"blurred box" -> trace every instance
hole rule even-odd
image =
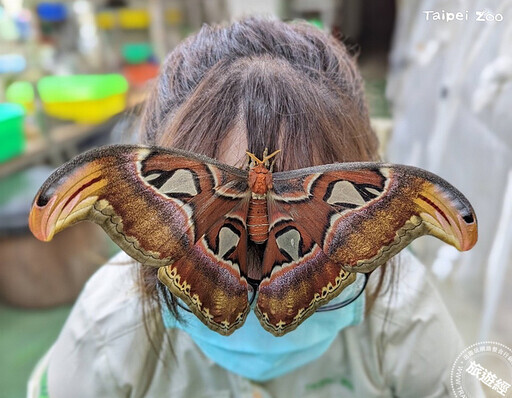
[[[129,64],[140,64],[148,61],[153,55],[153,50],[151,44],[147,43],[127,43],[122,46],[122,55],[124,60]]]
[[[41,79],[37,85],[39,94],[43,103],[43,108],[48,115],[61,119],[70,120],[80,123],[100,123],[123,111],[126,106],[126,95],[128,88],[128,83],[122,75],[113,74],[105,75],[81,75],[59,76],[48,76]]]
[[[65,5],[58,2],[42,2],[37,5],[36,10],[37,10],[37,14],[42,21],[49,22],[61,22],[67,19],[67,10]]]
[[[155,64],[149,63],[142,63],[144,64],[132,65],[125,65],[123,68],[123,73],[126,78],[129,82],[131,86],[136,87],[140,87],[145,85],[148,81],[157,77],[159,72],[159,66]]]
[[[0,162],[5,161],[22,153],[24,149],[25,139],[23,132],[23,122],[25,111],[21,105],[9,103],[2,103],[0,106]]]
[[[150,16],[147,10],[143,9],[133,9],[125,8],[119,10],[119,23],[122,29],[148,29],[150,21]]]
[[[25,70],[27,64],[24,56],[20,54],[5,54],[0,56],[0,74],[20,73]]]
[[[99,28],[103,30],[111,30],[115,28],[117,23],[116,19],[116,15],[114,12],[110,11],[100,11],[96,16],[96,22]]]
[[[34,99],[34,88],[30,82],[24,81],[15,81],[8,86],[6,90],[5,94],[7,101],[13,103],[21,105],[27,113],[33,113],[35,108]]]

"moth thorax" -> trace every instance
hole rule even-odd
[[[261,244],[267,241],[268,237],[268,227],[269,227],[267,211],[267,202],[265,197],[261,198],[257,198],[254,194],[250,201],[249,206],[247,221],[247,228],[249,237],[254,243]]]

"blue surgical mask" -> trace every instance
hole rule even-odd
[[[166,328],[178,328],[183,330],[187,333],[206,356],[225,369],[249,379],[260,382],[265,381],[281,376],[318,358],[325,353],[339,332],[346,327],[360,323],[364,315],[365,297],[364,292],[354,301],[345,307],[331,311],[315,313],[307,319],[296,329],[280,337],[276,337],[264,330],[252,310],[248,315],[244,325],[229,336],[223,336],[204,325],[195,315],[180,308],[178,310],[183,321],[178,322],[165,306],[162,311],[163,321]],[[338,297],[329,303],[354,294],[356,282],[346,288]]]

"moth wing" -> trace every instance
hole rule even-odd
[[[174,294],[182,299],[196,316],[207,326],[223,335],[228,335],[238,328],[243,325],[250,308],[248,302],[247,265],[247,234],[245,222],[247,215],[249,201],[245,200],[213,225],[195,244],[186,255],[173,263],[159,268],[158,277],[170,290]]]
[[[263,279],[259,286],[256,312],[263,326],[273,334],[282,335],[295,328],[318,308],[336,296],[355,279],[354,272],[371,272],[401,250],[414,239],[425,234],[433,235],[461,250],[469,250],[477,241],[476,217],[469,202],[459,191],[436,175],[414,167],[374,163],[344,163],[273,174],[273,190],[268,194],[269,238],[263,261]]]
[[[185,301],[204,323],[211,327],[218,323],[220,329],[229,333],[242,324],[248,309],[245,256],[246,238],[245,225],[240,224],[250,196],[247,184],[247,172],[221,164],[211,159],[183,151],[127,145],[120,145],[94,149],[81,155],[64,165],[49,177],[34,199],[29,219],[30,229],[38,239],[47,241],[60,231],[77,222],[88,220],[99,224],[123,250],[141,264],[160,268],[159,275],[173,293]],[[217,297],[224,293],[223,305],[236,312],[235,318],[223,310]],[[174,278],[165,277],[165,269]],[[218,283],[214,286],[210,283],[210,279]],[[231,251],[226,258],[226,249]]]

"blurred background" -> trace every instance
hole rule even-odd
[[[333,34],[358,55],[374,127],[380,138],[383,160],[420,166],[438,174],[460,189],[474,206],[479,220],[479,242],[471,252],[462,253],[427,236],[418,240],[410,247],[428,267],[467,345],[481,340],[495,340],[512,347],[512,323],[508,315],[512,306],[512,1],[508,0],[401,0],[149,0],[82,0],[68,1],[0,0],[0,397],[23,397],[31,370],[57,336],[74,301],[88,277],[117,250],[98,226],[84,222],[57,236],[51,243],[39,243],[28,231],[27,216],[36,191],[53,169],[82,151],[105,144],[133,140],[141,108],[165,55],[187,36],[197,31],[203,23],[225,22],[251,15],[270,15],[283,20],[303,19]],[[462,20],[449,18],[449,14],[462,13]]]

